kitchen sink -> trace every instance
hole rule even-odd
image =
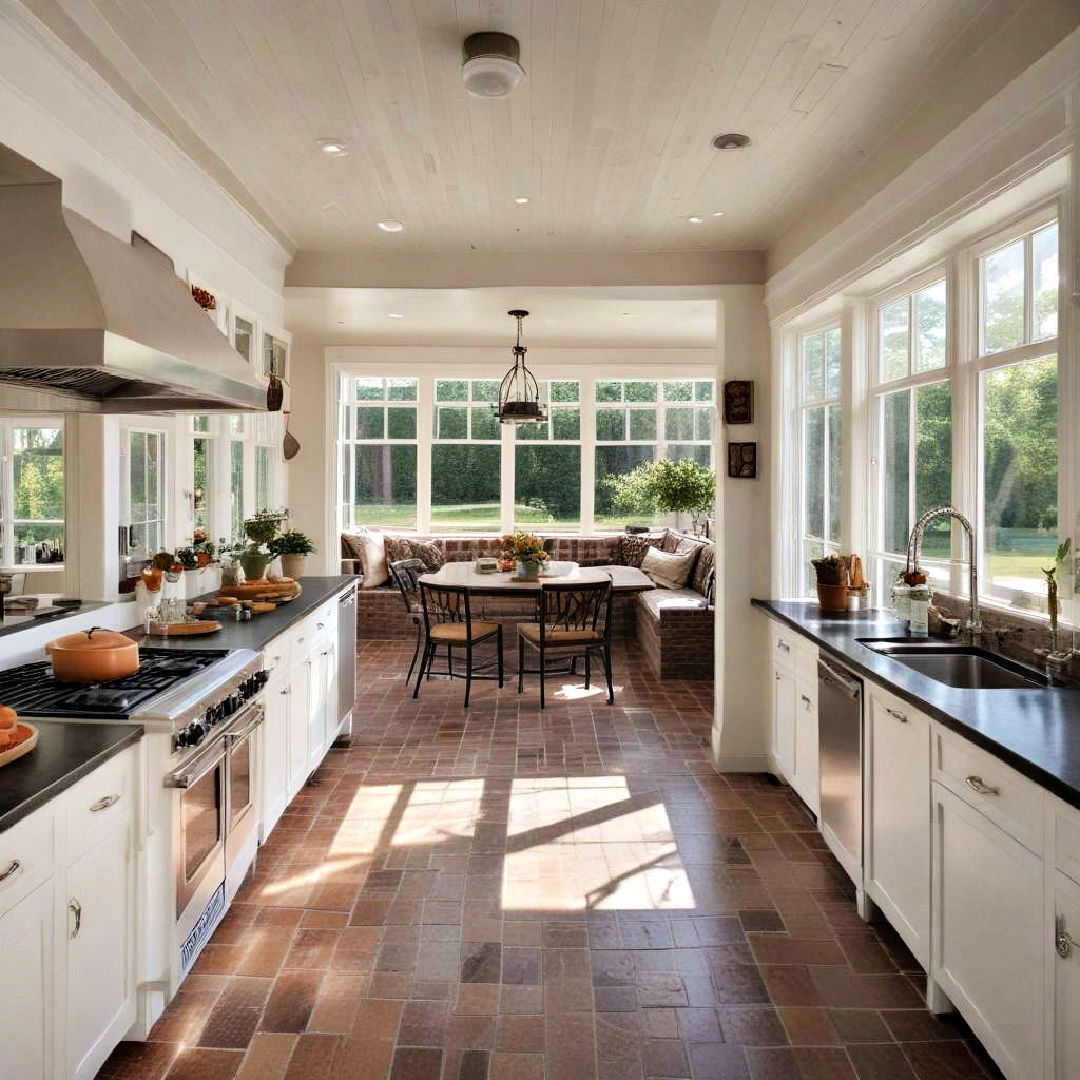
[[[1051,682],[1039,671],[977,646],[969,646],[947,641],[917,641],[906,639],[859,639],[860,644],[950,687],[968,689],[1028,689],[1048,686]]]

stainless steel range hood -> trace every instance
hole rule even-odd
[[[267,388],[193,300],[187,285],[177,277],[170,259],[136,233],[128,244],[62,206],[60,180],[0,145],[0,407],[119,413],[265,410]]]

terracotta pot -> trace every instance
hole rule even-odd
[[[117,679],[138,672],[140,664],[138,643],[125,635],[97,627],[63,636],[46,644],[45,651],[51,658],[54,677],[61,681],[96,683]]]
[[[283,576],[296,580],[304,576],[306,564],[306,556],[301,554],[284,554],[280,556],[282,570]]]
[[[816,587],[819,605],[823,610],[833,612],[843,612],[848,610],[849,586],[818,583]]]

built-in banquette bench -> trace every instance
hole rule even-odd
[[[647,534],[623,534],[587,537],[558,535],[544,537],[545,548],[553,560],[575,561],[580,565],[610,569],[613,577],[613,633],[624,640],[636,638],[654,677],[665,679],[713,677],[713,589],[714,545],[709,541],[665,530]],[[382,567],[369,574],[364,564],[365,551],[370,550],[356,532],[341,535],[342,572],[361,575],[358,609],[358,634],[361,639],[412,639],[416,630],[392,581],[387,581]],[[446,561],[470,561],[483,556],[499,557],[503,539],[496,535],[431,537],[401,536],[387,533],[384,539],[388,561],[411,557],[421,557],[433,570]],[[680,547],[697,551],[685,588],[659,588],[639,574],[626,574],[626,567],[640,567],[648,546],[674,554]],[[535,617],[526,599],[485,598],[482,617],[510,622]]]

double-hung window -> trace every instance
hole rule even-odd
[[[812,591],[813,575],[810,561],[841,550],[843,470],[841,391],[841,330],[837,325],[799,336],[797,361],[798,377],[798,425],[801,460],[799,590],[804,595]]]
[[[131,428],[126,431],[126,525],[129,554],[133,561],[147,560],[166,546],[166,461],[165,454],[166,432],[162,430]]]
[[[553,380],[540,383],[540,395],[547,414],[545,422],[511,425],[515,436],[514,503],[514,528],[553,531],[575,531],[580,527],[581,467],[581,423],[580,382],[575,380]]]
[[[455,379],[435,379],[431,455],[431,523],[434,532],[499,532],[502,526],[501,498],[502,454],[500,425],[491,406],[498,399],[499,381],[491,379]]]
[[[14,567],[63,562],[64,547],[64,426],[62,420],[37,418],[30,420],[0,419],[0,565]]]
[[[340,376],[339,381],[339,433],[342,519],[345,527],[374,526],[413,530],[417,527],[418,384],[416,377],[383,378]]]
[[[1045,611],[1045,587],[1042,568],[1053,564],[1058,541],[1059,384],[1058,365],[1058,225],[1048,219],[977,253],[978,300],[977,355],[974,364],[978,381],[978,439],[979,499],[983,554],[982,592],[989,598],[1020,607]]]
[[[192,487],[191,491],[193,527],[205,529],[210,533],[213,529],[216,444],[213,421],[211,415],[196,415],[191,417],[192,447]]]
[[[952,393],[950,376],[947,289],[944,276],[932,275],[925,285],[877,303],[874,312],[874,347],[871,351],[873,508],[871,542],[877,563],[873,577],[886,597],[888,585],[903,567],[911,527],[927,508],[952,503]],[[923,563],[934,583],[949,588],[950,524],[947,518],[933,521],[924,535]]]

